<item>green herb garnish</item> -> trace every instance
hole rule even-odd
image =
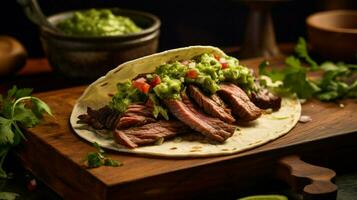
[[[5,158],[11,148],[19,144],[25,137],[20,127],[23,128],[28,128],[33,127],[39,123],[44,113],[46,113],[52,116],[51,111],[47,104],[40,100],[39,98],[31,96],[32,89],[27,88],[19,89],[14,85],[7,93],[6,97],[0,96],[0,178],[6,178],[7,176],[6,172],[2,168]]]
[[[87,154],[84,160],[85,162],[85,166],[88,168],[96,168],[102,166],[109,166],[116,167],[124,165],[122,163],[112,159],[105,156],[105,151],[101,148],[100,147],[98,143],[94,142],[93,145],[96,149],[98,151],[94,152],[91,152]]]
[[[298,42],[295,48],[295,52],[298,57],[292,56],[286,58],[285,62],[286,66],[280,70],[273,69],[271,70],[267,70],[268,63],[264,62],[260,64],[259,69],[260,75],[267,76],[274,82],[279,81],[284,83],[272,89],[276,92],[282,94],[291,93],[295,93],[299,98],[306,99],[313,97],[323,101],[331,101],[344,98],[357,98],[357,82],[356,77],[357,73],[357,65],[346,64],[342,63],[325,62],[319,65],[309,56],[307,49],[305,40],[303,38],[299,38]],[[313,79],[307,76],[308,72],[312,71],[317,71],[321,72],[322,76]],[[303,66],[302,61],[306,62],[308,66]]]
[[[161,106],[160,105],[158,98],[153,94],[149,94],[149,97],[151,101],[153,104],[153,109],[152,113],[155,118],[158,118],[159,114],[166,120],[169,120],[169,118],[168,114],[167,109],[166,109]]]
[[[109,105],[110,108],[117,110],[122,113],[126,111],[127,107],[131,104],[137,102],[145,102],[146,98],[147,98],[146,94],[145,94],[141,92],[132,85],[131,81],[127,80],[126,82],[120,83],[117,84],[117,88],[118,92],[114,95]]]

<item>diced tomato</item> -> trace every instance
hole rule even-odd
[[[218,55],[214,55],[214,57],[218,62],[220,60],[220,56]]]
[[[137,88],[137,89],[143,93],[147,94],[149,92],[150,86],[147,82],[146,84],[146,79],[144,78],[140,78],[138,79],[133,81],[132,83],[133,87]]]
[[[157,85],[161,83],[161,79],[160,76],[156,75],[151,82],[151,84],[150,82],[151,87],[155,87]]]
[[[186,76],[189,78],[193,79],[197,78],[198,74],[196,70],[190,69],[192,70],[189,70],[186,72]]]
[[[225,63],[221,63],[221,68],[224,69],[228,67],[228,63],[224,62]]]

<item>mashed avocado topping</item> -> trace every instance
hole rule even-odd
[[[240,65],[237,59],[229,56],[224,57],[220,57],[216,55],[207,54],[203,54],[190,60],[181,61],[181,62],[176,61],[172,63],[167,63],[158,67],[155,71],[155,74],[161,77],[164,81],[154,89],[155,92],[161,99],[171,97],[179,97],[178,92],[179,86],[178,82],[196,84],[208,94],[214,94],[219,88],[219,84],[222,82],[233,82],[239,85],[249,93],[252,90],[254,90],[254,78],[249,69]],[[167,84],[169,83],[173,83],[168,80],[175,81],[176,84]],[[162,91],[166,95],[160,95]],[[168,94],[170,91],[172,95]]]
[[[120,35],[139,32],[142,29],[136,25],[130,18],[124,16],[114,15],[111,10],[107,9],[102,9],[98,10],[94,9],[91,9],[86,11],[79,11],[74,13],[72,17],[64,20],[59,23],[57,27],[65,33],[70,35],[85,36],[107,36]]]
[[[177,61],[166,63],[157,67],[154,73],[146,74],[145,77],[141,77],[134,80],[118,84],[118,93],[115,95],[110,103],[110,106],[122,112],[126,110],[127,106],[131,103],[136,102],[144,102],[148,97],[152,100],[155,110],[154,109],[155,115],[161,114],[166,120],[168,117],[165,109],[161,107],[159,101],[165,99],[180,99],[180,92],[185,89],[185,86],[189,84],[194,84],[201,88],[207,95],[211,95],[215,93],[220,89],[219,84],[223,82],[231,82],[237,84],[249,94],[253,91],[257,90],[252,72],[247,68],[239,64],[239,61],[235,58],[228,56],[221,57],[217,55],[209,54],[203,54],[189,60]]]

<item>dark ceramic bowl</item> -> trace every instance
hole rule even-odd
[[[309,40],[314,51],[319,54],[326,59],[357,62],[357,11],[351,10],[334,10],[332,11],[320,12],[312,15],[307,18],[308,34]]]
[[[56,32],[43,26],[40,27],[42,45],[52,67],[57,71],[70,78],[77,79],[92,80],[106,74],[109,70],[114,68],[123,62],[154,53],[157,51],[160,25],[160,20],[154,15],[143,12],[113,8],[112,11],[115,15],[120,15],[129,17],[143,30],[137,33],[113,36],[84,37],[65,35],[66,34]],[[56,25],[61,21],[72,16],[74,11],[56,14],[48,17],[48,21],[52,24]]]

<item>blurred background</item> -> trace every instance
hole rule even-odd
[[[245,1],[237,0],[159,0],[152,1],[145,0],[38,0],[39,3],[46,16],[56,13],[64,11],[89,8],[96,7],[94,8],[117,7],[146,11],[156,15],[162,20],[159,50],[163,50],[190,45],[199,44],[207,44],[222,47],[238,46],[242,44],[248,14],[248,10]],[[306,32],[305,21],[306,17],[312,13],[323,10],[340,9],[357,9],[357,5],[355,0],[292,0],[288,1],[280,0],[272,7],[272,14],[277,41],[278,43],[295,42],[299,36],[306,36]],[[44,57],[39,38],[38,27],[29,21],[18,4],[16,0],[2,0],[0,3],[0,35],[9,35],[18,39],[25,47],[28,51],[30,57]]]

